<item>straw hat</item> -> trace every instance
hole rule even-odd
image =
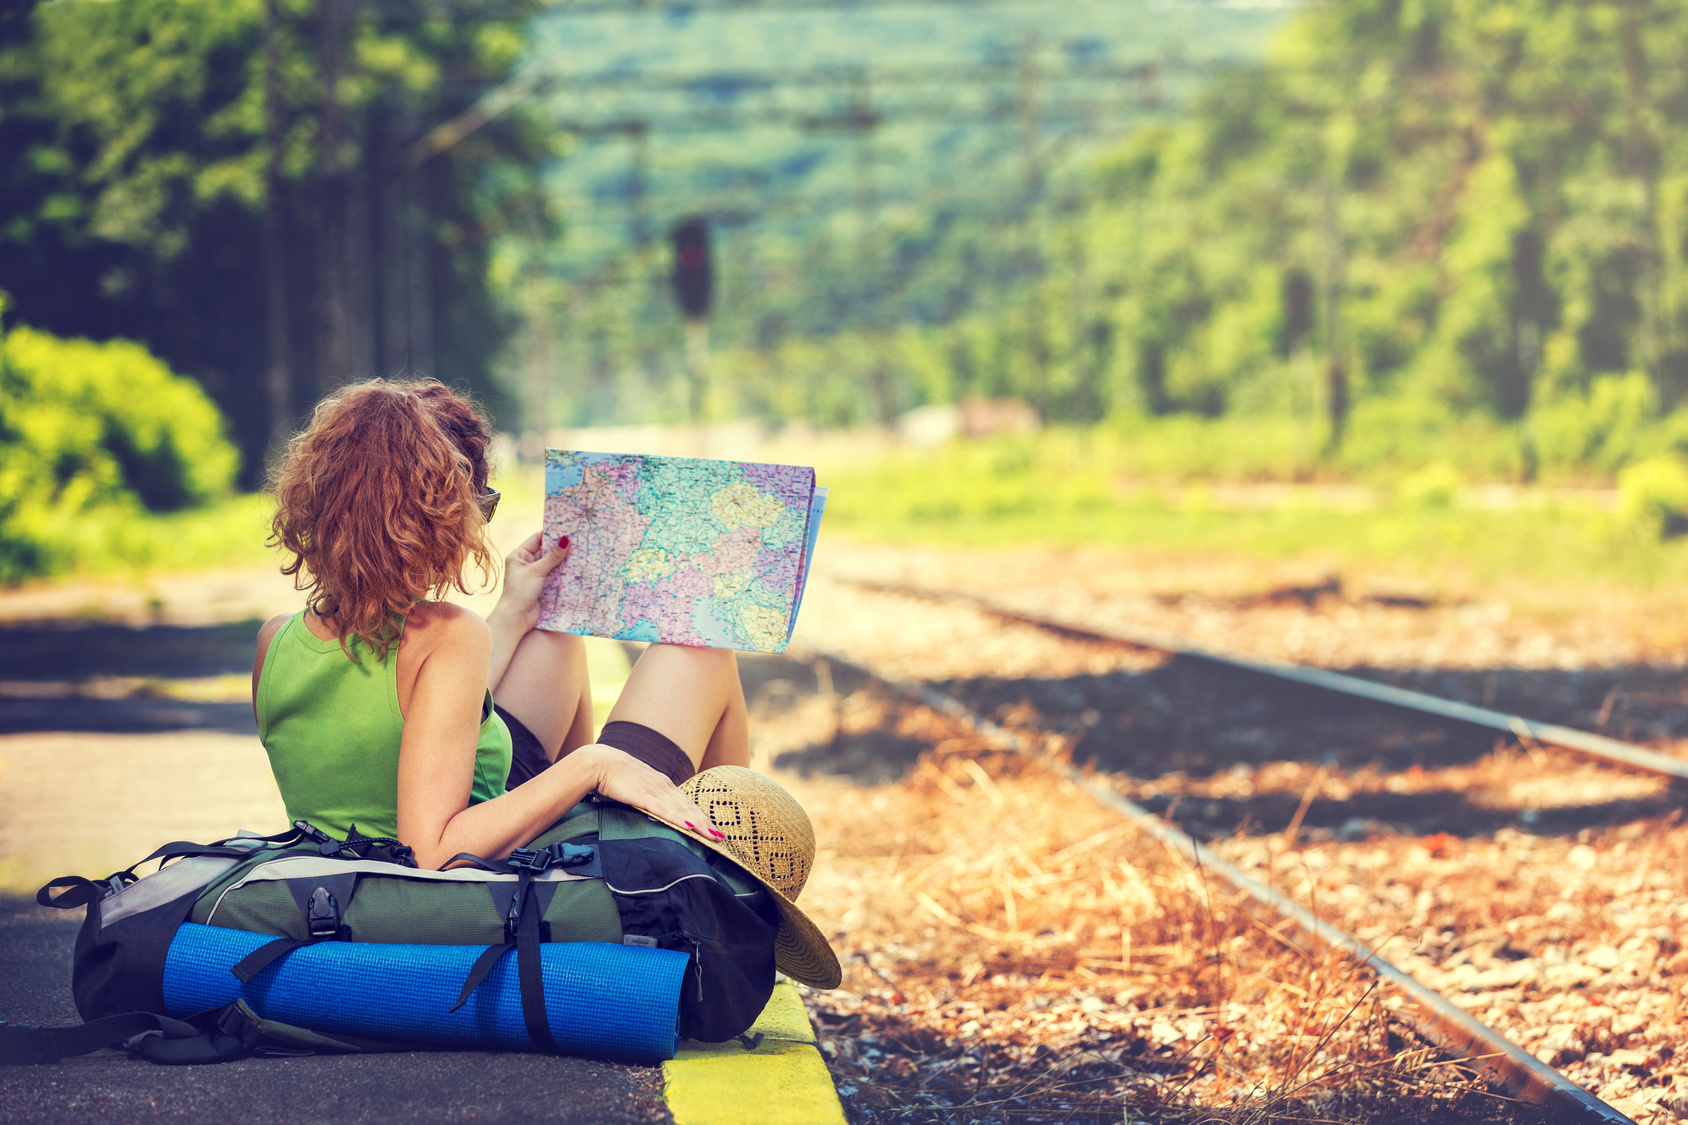
[[[732,861],[774,893],[773,900],[783,919],[775,941],[775,965],[790,978],[817,988],[836,988],[842,980],[839,961],[819,929],[794,905],[811,871],[815,852],[815,839],[811,822],[797,801],[783,788],[758,772],[739,766],[717,766],[694,776],[680,786],[727,838],[719,842],[700,834],[694,838]]]

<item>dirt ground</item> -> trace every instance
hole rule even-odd
[[[892,678],[931,682],[991,718],[1063,748],[1108,774],[1121,791],[1170,817],[1352,931],[1585,1086],[1641,1119],[1688,1110],[1677,1054],[1688,1038],[1678,1014],[1688,955],[1677,957],[1688,887],[1682,884],[1680,798],[1663,779],[1605,768],[1563,751],[1498,743],[1494,736],[1160,654],[1061,636],[965,608],[836,584],[804,624],[832,652]],[[1166,575],[1144,575],[1139,588],[1104,558],[1079,566],[1023,551],[988,557],[878,549],[851,559],[845,577],[963,588],[1085,619],[1146,625],[1260,653],[1318,663],[1434,693],[1609,733],[1675,753],[1688,727],[1680,654],[1639,643],[1614,620],[1593,611],[1567,629],[1512,618],[1494,604],[1453,606],[1344,591],[1340,583],[1150,592]],[[909,720],[882,717],[880,739],[847,733],[785,759],[800,768],[934,779],[934,756],[897,733]],[[947,911],[978,939],[1013,931],[1011,897],[974,891]],[[901,714],[892,702],[860,690],[838,709],[847,729],[850,710]],[[1212,1106],[1227,1098],[1201,1078],[1182,1091]],[[1094,1028],[1121,995],[1091,997]],[[1256,1000],[1248,1014],[1267,1021],[1274,1002]],[[1064,905],[1082,917],[1083,892],[1070,891]],[[1351,1062],[1364,1061],[1365,1044],[1343,1043]],[[964,790],[970,779],[952,763],[943,769]],[[1068,975],[1069,995],[1082,1000],[1086,988]]]
[[[1228,895],[1070,788],[983,743],[971,731],[893,698],[826,652],[891,678],[932,683],[991,717],[1090,763],[1119,786],[1384,948],[1388,955],[1634,1116],[1670,1119],[1688,1082],[1679,1071],[1683,863],[1679,800],[1662,781],[1599,767],[1560,751],[1504,746],[1485,735],[1113,644],[1075,640],[952,605],[861,590],[851,579],[956,586],[1092,619],[1146,625],[1609,733],[1674,753],[1688,734],[1688,696],[1670,622],[1634,627],[1646,605],[1565,607],[1344,582],[1318,572],[1143,559],[1116,553],[891,549],[828,544],[806,600],[793,661],[744,661],[756,760],[794,788],[814,815],[823,853],[804,903],[833,938],[847,967],[844,989],[808,997],[849,1113],[857,1121],[1530,1119],[1438,1062],[1394,1015],[1398,1002],[1345,965],[1247,913]],[[82,801],[88,838],[132,858],[134,840],[273,822],[261,752],[240,728],[240,641],[229,629],[298,605],[286,581],[260,573],[232,573],[36,587],[0,594],[0,621],[35,647],[0,644],[0,731],[0,794],[0,875],[15,888],[47,869],[32,849]],[[68,710],[86,724],[152,722],[111,742],[49,732]],[[139,636],[155,646],[143,667],[73,657],[82,639],[127,652]]]

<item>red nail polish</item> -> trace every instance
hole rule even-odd
[[[685,822],[688,829],[693,829],[695,832],[695,825],[691,822]]]
[[[564,534],[558,541],[558,547],[561,549],[565,549],[569,547],[570,543],[570,537]]]

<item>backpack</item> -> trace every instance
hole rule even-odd
[[[775,979],[773,946],[780,919],[767,890],[729,860],[637,810],[593,796],[537,838],[498,862],[460,854],[449,871],[419,871],[402,843],[352,833],[340,841],[302,821],[273,836],[242,835],[208,844],[168,843],[135,865],[97,882],[74,875],[53,879],[36,894],[40,905],[64,909],[87,906],[73,958],[72,991],[85,1024],[81,1028],[47,1029],[0,1023],[0,1062],[45,1062],[122,1042],[158,1062],[218,1061],[251,1053],[285,1054],[410,1049],[408,1037],[352,1035],[269,1020],[245,997],[204,1012],[172,1013],[165,994],[165,962],[182,925],[222,927],[271,937],[229,970],[243,986],[295,950],[327,942],[485,947],[454,992],[453,1012],[467,1003],[508,953],[516,953],[522,1019],[532,1048],[557,1050],[547,1019],[541,950],[545,943],[598,942],[676,951],[686,956],[676,1015],[677,1035],[709,1041],[729,1040],[749,1029],[770,997]],[[134,869],[155,858],[161,869],[142,879]]]

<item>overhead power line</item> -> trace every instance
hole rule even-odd
[[[532,13],[541,17],[694,15],[737,12],[774,13],[785,11],[866,11],[875,9],[921,7],[975,9],[1033,8],[1026,0],[553,0]],[[387,24],[418,23],[433,19],[449,19],[455,23],[510,22],[510,12],[492,9],[482,0],[431,0],[417,4],[408,0],[362,0],[357,9]],[[1189,0],[1189,8],[1219,7],[1201,0]]]
[[[1015,55],[996,62],[928,65],[886,66],[839,64],[792,68],[779,67],[693,71],[677,70],[607,70],[574,74],[554,73],[553,88],[593,87],[600,88],[633,86],[643,90],[674,90],[703,93],[740,93],[789,86],[820,85],[847,85],[866,80],[874,85],[933,85],[992,84],[1018,81],[1023,72],[1024,57]],[[1173,74],[1205,75],[1214,69],[1217,63],[1173,56],[1136,62],[1071,63],[1062,69],[1041,71],[1040,78],[1046,81],[1146,81]]]
[[[472,106],[428,132],[406,151],[406,166],[414,169],[528,98],[572,88],[627,88],[701,93],[746,92],[786,87],[858,84],[927,86],[990,85],[1015,82],[1023,71],[1021,60],[1007,59],[999,64],[965,64],[931,67],[889,67],[833,66],[692,72],[678,71],[608,71],[570,75],[544,59],[481,96]],[[1218,63],[1171,59],[1131,64],[1081,64],[1044,75],[1045,82],[1133,82],[1145,85],[1167,78],[1197,79],[1209,75]]]
[[[667,117],[615,118],[592,120],[562,118],[553,123],[559,131],[585,136],[634,135],[644,132],[729,132],[757,126],[792,125],[809,132],[870,130],[901,120],[940,120],[962,125],[1022,125],[1015,106],[987,107],[977,111],[950,103],[918,103],[869,109],[847,108],[835,113],[808,114],[786,111],[759,113],[708,113],[677,114]],[[1139,100],[1143,108],[1156,108],[1160,103],[1137,99],[1093,100],[1046,103],[1039,107],[1039,117],[1046,120],[1082,120],[1099,108],[1131,109],[1128,100]]]

